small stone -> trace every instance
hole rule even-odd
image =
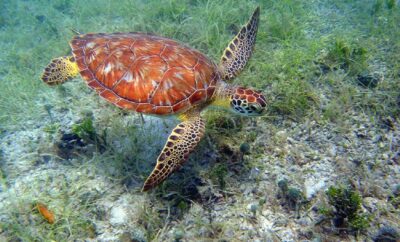
[[[175,230],[174,231],[174,236],[175,240],[180,240],[184,238],[184,231],[180,230],[182,229],[177,229]]]
[[[306,226],[310,226],[312,222],[310,218],[308,217],[304,217],[297,220],[297,222],[298,224],[304,227]]]
[[[139,227],[135,228],[137,229],[132,230],[130,234],[131,234],[132,241],[137,242],[143,242],[147,241],[144,230],[139,229]]]
[[[325,180],[323,179],[319,179],[315,177],[310,177],[310,178],[305,180],[304,184],[305,188],[305,195],[308,200],[309,200],[317,193],[321,190],[323,190],[327,185]]]
[[[287,140],[289,144],[294,144],[295,142],[295,140],[293,138],[289,137],[287,137]]]
[[[336,146],[332,145],[331,144],[328,150],[328,153],[329,155],[334,157],[335,155],[336,157],[337,151]]]
[[[260,174],[260,170],[256,167],[255,167],[251,169],[249,177],[251,179],[256,179]]]
[[[394,228],[389,226],[383,226],[383,227],[379,229],[378,233],[374,236],[373,241],[376,242],[396,242],[400,240],[400,235],[398,231]]]
[[[282,131],[278,131],[276,134],[277,137],[286,137],[287,135],[285,130],[280,130]]]
[[[283,229],[277,232],[277,234],[281,240],[282,241],[296,241],[296,237],[292,230],[288,228],[284,228],[286,229]]]
[[[126,232],[122,233],[119,237],[119,241],[124,242],[132,242],[131,234],[129,232]]]
[[[233,229],[227,228],[229,229],[226,229],[225,233],[224,233],[227,238],[233,238],[235,234],[235,231]]]
[[[386,203],[376,198],[372,197],[365,197],[363,200],[363,204],[366,209],[370,212],[372,213],[377,211],[377,210],[386,206]]]
[[[288,223],[289,222],[287,218],[285,218],[281,217],[283,218],[278,218],[273,222],[275,222],[274,225],[278,227],[286,227]]]
[[[126,224],[128,219],[127,213],[126,209],[122,206],[115,206],[117,207],[113,207],[110,212],[110,223],[114,226],[118,226]]]

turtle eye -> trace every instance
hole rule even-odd
[[[258,109],[259,108],[255,106],[257,105],[250,105],[250,109],[253,111],[257,111]]]
[[[263,113],[263,109],[265,108],[261,107],[261,105],[257,104],[251,104],[249,107],[251,111],[257,114],[261,114]]]

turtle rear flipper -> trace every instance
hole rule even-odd
[[[157,160],[157,164],[152,172],[145,182],[142,191],[146,191],[152,189],[163,181],[176,170],[179,169],[199,142],[204,134],[205,128],[205,123],[198,113],[196,115],[190,116],[184,121],[176,126],[170,135],[166,143]]]
[[[72,56],[70,57],[61,57],[50,60],[52,61],[45,68],[41,78],[46,84],[51,85],[56,85],[61,84],[68,80],[73,78],[79,74],[79,69],[73,57]]]
[[[251,56],[255,42],[258,28],[260,9],[261,8],[257,7],[254,12],[247,24],[243,26],[239,32],[233,39],[228,46],[224,51],[220,63],[220,67],[222,70],[224,80],[230,80],[236,77],[243,69]]]

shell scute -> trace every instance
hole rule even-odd
[[[115,41],[109,41],[108,40],[107,45],[109,49],[117,50],[130,50],[130,46],[131,47],[133,43],[134,45],[134,40],[125,38],[116,38]]]
[[[138,105],[138,104],[128,101],[124,99],[121,99],[115,103],[115,105],[121,108],[126,109],[132,110],[136,110],[136,109]]]
[[[120,99],[116,94],[107,89],[103,90],[100,94],[100,96],[106,99],[112,103],[115,103],[119,101]]]
[[[164,47],[165,46],[161,43],[157,41],[149,41],[146,39],[140,39],[136,40],[133,46],[133,52],[138,56],[146,56],[159,55],[162,51]]]
[[[86,80],[91,81],[95,79],[94,75],[93,74],[90,70],[86,69],[82,70],[81,69],[80,73],[82,77]]]
[[[197,91],[190,96],[189,100],[192,105],[196,104],[197,103],[202,100],[202,99],[206,94],[207,93],[203,90],[199,90]]]
[[[86,41],[83,39],[79,38],[79,36],[76,36],[71,42],[71,46],[73,51],[76,50],[83,48],[86,44]]]
[[[207,97],[212,97],[213,94],[215,90],[215,86],[212,86],[208,88],[207,91]]]
[[[154,106],[148,103],[142,103],[138,104],[138,105],[136,109],[137,112],[149,113],[153,113],[153,108]]]
[[[173,111],[171,106],[157,106],[159,107],[155,107],[154,114],[160,115],[172,113]]]
[[[81,73],[84,70],[88,68],[86,64],[85,65],[85,61],[81,60],[85,57],[82,58],[82,57],[78,58],[75,58],[75,60],[77,64],[80,71]],[[82,53],[76,52],[75,51],[73,52],[75,56],[78,56]]]
[[[186,99],[182,101],[174,105],[173,104],[172,110],[173,108],[173,112],[177,112],[183,108],[191,105],[190,104],[190,103],[188,99]]]
[[[193,55],[188,55],[188,53],[183,51],[182,50],[179,46],[173,45],[166,45],[162,52],[161,51],[160,55],[168,64],[169,68],[176,67],[184,67],[190,69],[192,69],[198,61],[198,59],[192,57],[194,56],[192,52],[190,53]]]
[[[98,67],[95,73],[95,75],[96,79],[100,81],[103,84],[109,89],[111,89],[118,80],[123,76],[127,69],[127,66],[122,62],[115,56],[114,55],[110,55],[108,59]]]
[[[103,88],[98,81],[93,80],[87,83],[87,85],[93,89],[96,90],[102,90]]]
[[[205,56],[199,52],[167,38],[137,33],[116,33],[112,34],[90,34],[76,36],[71,42],[72,51],[83,79],[104,98],[119,107],[134,110],[140,112],[157,114],[161,115],[182,112],[199,103],[205,102],[213,95],[216,83],[219,79],[219,74],[217,66]]]
[[[85,62],[91,70],[97,70],[100,65],[103,61],[107,59],[110,54],[108,48],[105,46],[100,46],[100,47],[93,49],[87,52],[87,54],[83,57],[85,58]]]

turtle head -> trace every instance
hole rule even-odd
[[[234,112],[246,116],[260,116],[264,114],[266,110],[266,99],[262,93],[251,89],[240,87],[236,87],[234,91],[230,98],[230,105]]]

